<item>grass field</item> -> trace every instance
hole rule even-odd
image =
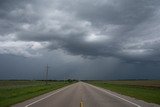
[[[31,98],[45,93],[68,85],[72,83],[64,82],[49,82],[46,86],[44,82],[45,81],[0,81],[0,107],[8,107],[16,103],[21,102],[23,101]]]
[[[89,83],[96,86],[104,88],[109,90],[114,91],[121,94],[133,97],[138,99],[143,100],[147,102],[152,103],[160,104],[160,81],[151,81],[148,80],[144,81],[92,81],[92,82],[90,81]]]

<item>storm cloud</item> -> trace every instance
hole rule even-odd
[[[82,78],[86,79],[90,74],[94,74],[90,77],[93,79],[96,78],[97,71],[101,71],[101,75],[96,79],[105,78],[107,74],[113,75],[114,72],[118,72],[115,74],[125,74],[124,72],[131,74],[132,71],[128,72],[130,70],[139,70],[146,71],[145,67],[143,70],[140,66],[144,67],[149,64],[150,68],[147,69],[155,68],[155,64],[159,66],[160,56],[160,18],[160,0],[103,0],[99,1],[95,0],[28,0],[30,1],[22,0],[4,0],[0,2],[0,56],[7,55],[14,57],[20,57],[30,59],[34,59],[46,61],[46,63],[50,62],[50,57],[54,57],[56,61],[61,61],[58,63],[63,65],[63,70],[55,67],[56,71],[66,72],[66,69],[73,71],[77,70],[77,72],[69,72],[67,73],[75,76],[80,74]],[[76,59],[69,65],[62,64],[62,57],[66,60]],[[140,78],[143,75],[135,73],[134,79],[138,74]],[[82,65],[83,70],[77,67]],[[123,73],[118,71],[118,69],[122,69]],[[76,62],[75,67],[71,66]],[[6,57],[2,60],[8,60]],[[159,69],[157,66],[155,72]],[[113,78],[119,78],[114,75]],[[55,52],[60,53],[55,55]],[[112,68],[117,67],[117,70]],[[83,76],[87,74],[86,78]],[[93,67],[97,64],[96,68]]]

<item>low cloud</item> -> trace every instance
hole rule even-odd
[[[141,62],[146,61],[152,61],[150,62],[160,61],[159,53],[160,53],[159,47],[160,45],[159,31],[160,27],[160,2],[157,0],[137,0],[130,1],[126,0],[107,0],[97,1],[85,0],[79,1],[71,0],[67,1],[63,0],[59,0],[51,1],[53,0],[41,1],[37,0],[33,1],[25,1],[21,0],[15,1],[8,0],[6,1],[1,1],[0,6],[0,45],[0,54],[13,54],[23,56],[38,56],[42,54],[40,50],[46,51],[59,49],[63,50],[71,55],[79,55],[85,57],[89,56],[94,57],[100,56],[101,57],[113,57],[121,59],[125,61],[137,61]]]

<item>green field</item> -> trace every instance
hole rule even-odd
[[[114,91],[121,94],[133,97],[138,99],[143,100],[150,103],[155,103],[160,104],[160,81],[151,81],[148,80],[144,81],[90,81],[89,83],[96,86],[104,88],[109,90]]]
[[[45,81],[0,81],[0,107],[8,107],[19,102],[22,102],[23,101],[31,98],[48,92],[54,90],[61,88],[70,84],[72,83],[64,82],[52,82],[50,81],[46,86],[44,82]]]

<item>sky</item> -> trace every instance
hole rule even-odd
[[[0,79],[44,79],[46,70],[46,65],[49,64],[49,79],[90,79],[103,80],[126,79],[160,79],[160,0],[1,0],[0,3]]]

